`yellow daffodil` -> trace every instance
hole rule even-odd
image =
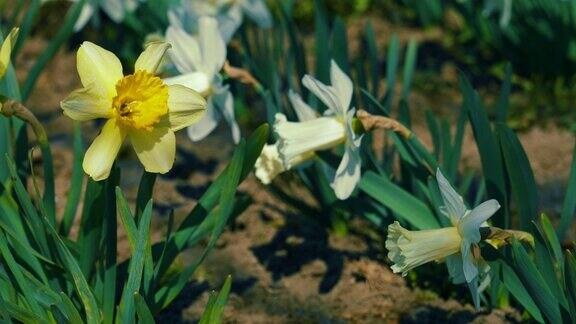
[[[14,45],[17,39],[19,31],[19,28],[13,28],[4,41],[1,46],[0,51],[0,79],[4,76],[8,67],[10,63],[11,53]]]
[[[77,55],[77,68],[83,88],[73,91],[61,104],[64,114],[77,121],[86,121],[96,119],[107,119],[102,130],[86,152],[83,163],[84,171],[96,181],[106,179],[109,175],[111,168],[124,140],[128,138],[146,171],[156,173],[166,173],[171,169],[174,162],[176,145],[174,132],[193,124],[201,118],[205,110],[206,102],[198,92],[181,85],[167,85],[154,73],[170,44],[159,42],[151,43],[138,58],[135,64],[135,73],[124,76],[120,61],[114,54],[90,42],[84,42],[79,49]]]
[[[394,263],[391,268],[393,272],[405,274],[409,271],[423,264],[434,261],[439,262],[446,261],[449,273],[454,283],[468,283],[472,296],[477,307],[479,306],[478,289],[479,260],[472,254],[472,247],[481,241],[480,228],[486,226],[486,222],[500,207],[499,202],[493,199],[480,204],[472,210],[468,210],[461,196],[456,192],[439,170],[437,170],[437,179],[441,195],[445,205],[441,210],[450,221],[453,226],[437,229],[411,231],[404,228],[396,221],[388,227],[388,235],[385,245],[389,252],[387,257]]]

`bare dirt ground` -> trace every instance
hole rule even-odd
[[[475,312],[472,307],[451,299],[445,300],[429,291],[409,288],[404,279],[391,273],[386,263],[383,247],[359,231],[353,231],[345,237],[337,237],[309,224],[303,215],[274,197],[251,176],[239,189],[255,201],[225,232],[214,250],[180,297],[170,309],[160,315],[160,319],[175,322],[193,322],[199,318],[211,289],[217,289],[228,274],[234,277],[233,289],[225,314],[225,322],[234,323],[398,323],[467,322],[492,323],[521,321],[517,314],[509,310]],[[222,129],[214,135],[199,143],[193,144],[181,133],[178,138],[179,145],[176,166],[168,175],[159,177],[155,190],[155,237],[160,238],[169,209],[175,209],[177,218],[187,213],[209,184],[224,166],[233,149],[226,130]],[[53,146],[57,173],[58,207],[64,207],[71,171],[71,123],[61,112],[58,102],[79,85],[73,52],[62,50],[42,75],[34,92],[27,104],[45,124]],[[542,190],[542,208],[553,212],[559,210],[565,183],[568,175],[575,138],[569,131],[552,126],[534,128],[520,135]],[[133,199],[141,170],[130,149],[126,147],[120,159],[123,173],[122,184],[129,198]],[[431,100],[414,89],[410,102],[416,116],[421,106],[448,111],[459,108],[458,94]],[[47,44],[41,39],[32,39],[16,62],[19,79],[23,78],[35,58]],[[463,168],[479,170],[479,160],[470,130],[468,130],[463,153]],[[87,122],[83,127],[86,143],[90,142],[99,127]],[[415,130],[429,146],[430,140],[423,122],[416,122]],[[118,253],[126,257],[127,247],[125,243]],[[362,228],[363,222],[354,222],[352,228]]]

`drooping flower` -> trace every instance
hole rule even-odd
[[[235,118],[233,97],[228,85],[223,85],[221,76],[219,72],[224,64],[226,57],[226,46],[218,31],[218,23],[213,17],[202,17],[199,21],[198,36],[191,36],[181,29],[176,27],[169,27],[166,34],[167,41],[172,44],[172,48],[169,52],[171,58],[181,75],[164,80],[168,84],[180,84],[191,88],[201,93],[207,100],[207,110],[203,120],[188,128],[188,135],[194,141],[201,140],[214,130],[222,116],[227,121],[231,128],[233,140],[237,143],[240,139],[240,130]]]
[[[10,63],[11,53],[18,36],[19,28],[13,28],[7,36],[3,42],[0,48],[0,79],[4,76],[8,67]]]
[[[197,33],[199,26],[199,21],[201,17],[207,16],[215,18],[218,22],[220,33],[226,44],[232,39],[234,34],[243,22],[243,16],[246,15],[261,28],[270,28],[272,25],[272,18],[264,0],[193,0],[188,2],[183,2],[181,5],[169,10],[168,15],[170,25],[186,31],[193,34]]]
[[[354,108],[349,109],[353,92],[352,80],[332,60],[330,72],[331,86],[326,85],[308,75],[304,76],[302,83],[328,107],[324,116],[301,122],[289,122],[283,114],[277,114],[274,127],[279,139],[278,143],[280,156],[286,169],[290,168],[294,159],[299,156],[333,148],[345,144],[345,152],[331,182],[331,186],[339,199],[349,198],[360,178],[360,147],[362,136],[355,133],[352,124],[355,112]]]
[[[478,291],[478,259],[472,254],[472,247],[481,241],[480,228],[500,207],[499,203],[494,199],[484,202],[472,210],[468,210],[462,198],[453,188],[439,170],[436,175],[444,205],[443,212],[449,219],[453,226],[437,229],[410,231],[402,227],[399,223],[395,222],[388,227],[388,235],[385,245],[389,252],[387,257],[394,263],[391,268],[393,272],[405,274],[409,271],[423,264],[434,261],[439,262],[446,261],[449,273],[454,283],[461,283],[466,282],[471,290],[474,301],[477,307],[479,306]]]
[[[255,175],[262,183],[266,185],[270,184],[275,177],[288,170],[282,160],[279,153],[278,142],[271,144],[266,144],[255,164]],[[296,92],[289,90],[288,97],[290,102],[299,120],[302,121],[312,120],[318,118],[317,112],[303,101],[301,97]],[[306,152],[306,153],[299,155],[293,157],[287,164],[290,169],[313,158],[315,154],[312,152]]]
[[[204,113],[206,102],[198,92],[181,85],[168,85],[155,75],[159,62],[169,47],[168,43],[151,43],[136,60],[134,73],[124,77],[121,63],[114,54],[90,42],[83,42],[77,53],[77,68],[83,87],[72,92],[61,104],[64,114],[77,121],[86,121],[96,119],[107,119],[101,131],[86,152],[83,163],[84,171],[96,181],[106,179],[109,175],[111,168],[125,138],[129,139],[139,159],[146,171],[156,173],[166,173],[171,169],[175,158],[175,132],[198,121]]]

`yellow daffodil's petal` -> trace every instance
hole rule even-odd
[[[152,130],[139,130],[130,132],[129,135],[130,140],[139,159],[147,172],[158,173],[167,173],[172,167],[175,159],[176,143],[175,135],[173,131],[167,127],[157,127]]]
[[[17,39],[19,31],[19,28],[13,28],[4,41],[1,46],[0,51],[0,78],[3,77],[5,73],[10,62],[10,60],[12,49]]]
[[[123,141],[126,135],[124,131],[119,127],[115,119],[110,119],[105,124],[101,132],[92,143],[85,155],[83,163],[83,169],[90,177],[96,181],[104,180],[108,177],[114,161],[121,147]]]
[[[168,105],[168,113],[167,120],[168,126],[172,131],[176,131],[191,125],[197,122],[204,116],[206,109],[206,100],[197,92],[191,89],[181,85],[170,85],[168,89],[169,90]]]
[[[145,49],[140,55],[137,60],[135,64],[135,71],[143,70],[152,74],[156,74],[155,73],[165,53],[171,45],[165,42],[152,42],[147,45]]]
[[[65,115],[76,121],[84,121],[101,118],[110,118],[112,111],[112,100],[109,98],[100,96],[95,90],[93,85],[88,87],[75,90],[65,99],[61,102],[61,106]]]
[[[120,60],[111,52],[106,50],[101,47],[90,42],[84,42],[80,47],[77,54],[77,68],[83,86],[86,87],[93,84],[95,88],[94,89],[100,96],[113,98],[116,94],[116,85],[119,80],[123,78],[123,72]]]

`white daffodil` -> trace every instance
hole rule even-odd
[[[77,32],[84,28],[88,22],[99,9],[102,9],[114,22],[119,23],[123,21],[126,13],[134,11],[138,5],[138,0],[87,0],[84,5],[78,19],[75,24],[74,29]],[[70,0],[77,3],[80,0]]]
[[[443,212],[450,220],[452,227],[438,229],[411,231],[405,229],[396,221],[388,227],[388,235],[385,245],[389,251],[388,258],[394,263],[392,267],[393,272],[405,274],[409,271],[423,264],[434,261],[439,262],[446,261],[449,273],[454,283],[460,283],[467,282],[477,307],[479,306],[478,291],[478,260],[473,255],[471,247],[481,241],[480,228],[500,207],[499,203],[494,199],[486,201],[472,210],[468,210],[462,198],[452,187],[439,170],[437,170],[437,179],[444,204]]]
[[[220,33],[227,44],[230,41],[236,31],[242,23],[244,14],[252,20],[261,28],[268,28],[272,26],[272,18],[264,0],[193,0],[191,1],[182,3],[180,6],[173,8],[168,12],[169,21],[171,26],[177,27],[193,34],[196,33],[199,26],[199,19],[204,16],[209,16],[218,20]]]
[[[198,36],[191,36],[182,29],[171,26],[167,29],[166,38],[167,42],[171,43],[173,47],[169,51],[172,60],[181,75],[164,80],[168,84],[180,84],[191,88],[201,93],[207,100],[207,107],[206,114],[200,122],[188,128],[188,135],[194,141],[201,140],[214,130],[222,116],[230,125],[234,142],[238,143],[240,139],[240,130],[235,118],[233,97],[228,85],[223,85],[222,78],[219,73],[226,59],[226,46],[218,31],[218,23],[213,17],[202,17],[199,21]]]
[[[276,176],[288,170],[280,157],[278,142],[271,144],[266,144],[255,164],[255,176],[264,184],[270,184]],[[290,89],[288,97],[295,112],[300,121],[306,121],[318,118],[317,112],[303,101],[301,97],[296,93]],[[307,152],[300,155],[294,156],[286,165],[291,168],[311,159],[314,157],[314,152]]]
[[[356,186],[360,178],[360,147],[362,136],[355,134],[352,124],[355,112],[355,108],[349,109],[353,92],[353,85],[351,80],[332,60],[330,72],[331,86],[326,85],[306,74],[302,81],[304,86],[320,99],[328,108],[324,116],[301,122],[289,122],[283,114],[277,114],[274,129],[279,137],[279,153],[286,169],[290,168],[294,159],[300,156],[309,154],[319,151],[333,148],[341,144],[345,144],[345,152],[332,180],[331,185],[339,199],[344,199],[348,198]]]
[[[200,120],[205,110],[206,103],[199,93],[182,85],[168,85],[155,75],[158,66],[169,45],[165,43],[150,43],[136,61],[133,74],[124,76],[120,60],[112,53],[90,42],[83,42],[77,53],[77,68],[83,88],[75,90],[60,103],[64,114],[76,121],[87,121],[97,119],[107,120],[100,133],[89,147],[84,157],[83,168],[88,175],[97,182],[106,179],[125,139],[129,140],[146,171],[156,173],[167,173],[172,167],[175,159],[176,147],[175,131],[182,129]]]

